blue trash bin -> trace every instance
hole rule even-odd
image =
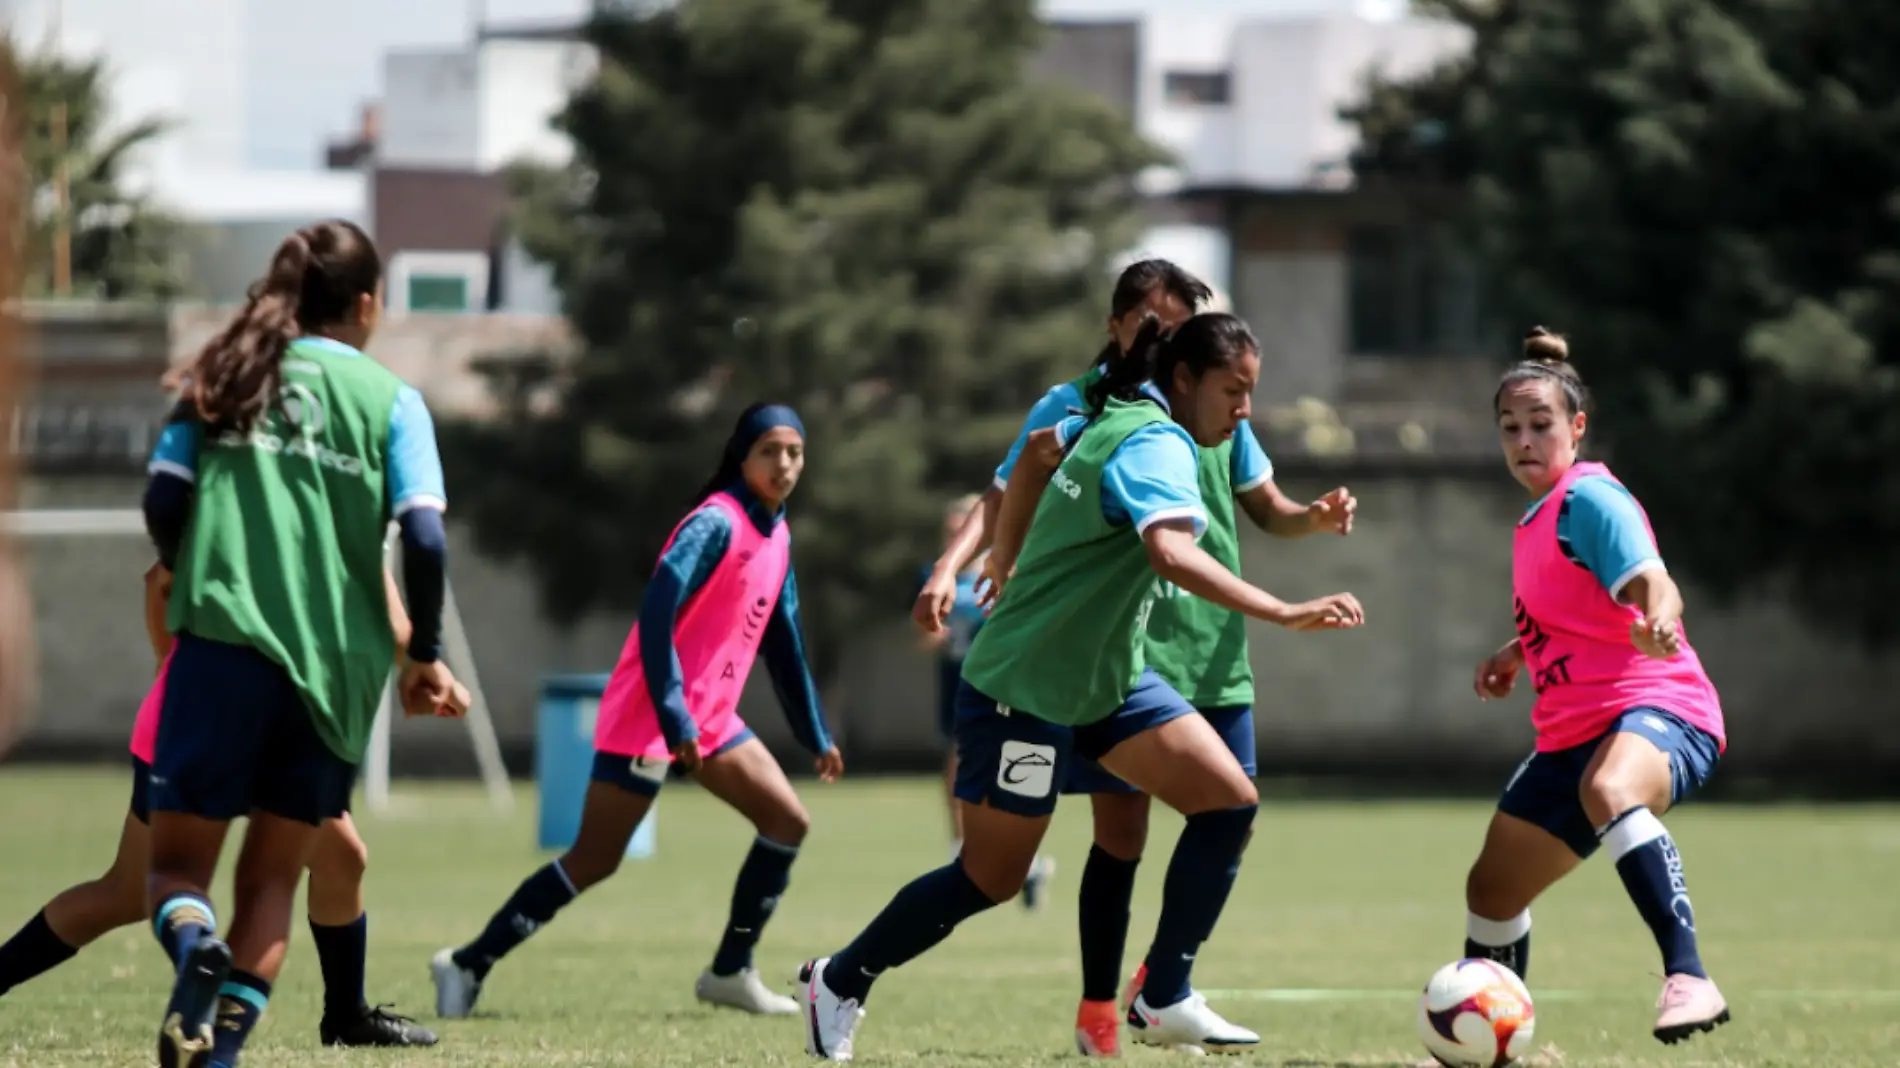
[[[539,847],[544,850],[566,850],[577,837],[594,755],[593,740],[599,702],[610,676],[603,674],[552,675],[544,678],[538,712],[535,764],[539,804]],[[628,844],[627,858],[646,859],[654,854],[657,805],[650,809]]]

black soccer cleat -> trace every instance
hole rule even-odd
[[[361,1005],[347,1017],[335,1018],[326,1013],[320,1024],[320,1041],[325,1046],[364,1047],[425,1047],[437,1045],[437,1035],[408,1017],[387,1011],[388,1006]]]
[[[174,988],[157,1040],[157,1055],[160,1068],[207,1068],[213,1050],[215,1014],[220,989],[228,977],[232,964],[230,949],[224,942],[209,936],[200,939],[186,955],[179,968]]]

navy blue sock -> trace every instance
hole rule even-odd
[[[833,955],[824,973],[824,983],[841,998],[865,1001],[872,983],[885,969],[901,966],[939,944],[961,922],[996,905],[969,877],[958,860],[917,878],[905,886],[849,946]]]
[[[1530,943],[1531,921],[1529,910],[1525,910],[1513,918],[1502,921],[1494,921],[1469,912],[1467,918],[1467,937],[1464,944],[1464,958],[1492,960],[1510,969],[1521,979],[1527,979]]]
[[[365,987],[367,935],[367,917],[365,912],[350,923],[336,926],[319,925],[313,918],[309,925],[315,943],[324,984],[324,1017],[331,1020],[346,1020],[367,1006]]]
[[[1190,991],[1192,964],[1200,946],[1210,936],[1234,883],[1257,804],[1226,810],[1190,815],[1169,864],[1164,884],[1162,908],[1155,937],[1146,959],[1148,971],[1141,997],[1150,1008],[1165,1008],[1186,999]]]
[[[271,983],[247,972],[233,970],[220,988],[210,1068],[236,1068],[242,1048],[267,1007],[271,992]]]
[[[1623,812],[1602,830],[1601,837],[1635,906],[1652,931],[1662,956],[1665,975],[1683,974],[1707,979],[1698,949],[1693,908],[1689,897],[1679,851],[1664,827],[1645,805]]]
[[[1115,1001],[1120,981],[1136,875],[1140,859],[1126,860],[1114,856],[1097,845],[1092,845],[1082,876],[1078,901],[1078,919],[1082,973],[1082,998],[1092,1001]]]
[[[42,909],[0,948],[0,995],[72,958],[77,952],[76,948],[68,945],[53,932]]]
[[[757,837],[742,866],[735,882],[728,924],[712,963],[712,972],[719,976],[729,976],[751,966],[754,947],[789,883],[789,870],[798,853],[798,847],[778,842],[762,835]]]
[[[458,965],[473,971],[484,979],[494,963],[523,942],[578,895],[556,860],[538,870],[522,883],[499,911],[494,915],[478,938],[456,952],[452,957]]]
[[[188,892],[178,892],[171,895],[162,901],[154,912],[153,927],[155,935],[176,968],[194,945],[202,938],[216,933],[215,914],[209,902],[202,896]]]

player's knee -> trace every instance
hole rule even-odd
[[[618,871],[625,852],[624,846],[616,850],[608,850],[575,848],[560,858],[559,865],[576,892],[581,892],[610,878]]]
[[[1138,860],[1143,854],[1148,832],[1148,811],[1144,808],[1115,814],[1107,818],[1098,815],[1094,827],[1094,844],[1108,854],[1120,860],[1129,861]]]
[[[1584,810],[1592,825],[1600,828],[1624,812],[1647,803],[1649,792],[1640,775],[1632,774],[1624,769],[1606,766],[1594,770],[1579,786],[1579,797]]]
[[[1483,918],[1502,921],[1519,914],[1528,904],[1515,900],[1516,894],[1509,879],[1495,866],[1486,865],[1482,857],[1468,872],[1466,887],[1466,902],[1468,911]]]
[[[761,820],[757,829],[762,836],[775,842],[791,846],[801,845],[810,830],[810,816],[802,806],[794,804],[787,809],[773,814],[770,818]]]
[[[990,900],[999,904],[1006,903],[1016,897],[1025,883],[1030,864],[1002,863],[990,858],[972,857],[966,848],[959,861],[973,884]]]
[[[369,851],[366,843],[355,835],[347,838],[336,838],[326,841],[313,853],[311,865],[312,875],[319,878],[340,883],[360,883],[366,875],[369,863]]]

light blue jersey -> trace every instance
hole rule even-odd
[[[1031,409],[1018,436],[995,473],[994,484],[999,491],[1004,488],[1030,436],[1037,431],[1056,426],[1067,418],[1086,414],[1086,400],[1073,383],[1064,383],[1051,389]],[[1232,478],[1235,495],[1240,495],[1268,482],[1273,477],[1273,466],[1249,423],[1243,421],[1235,432],[1232,453]]]
[[[387,486],[391,519],[413,508],[446,509],[445,480],[431,415],[419,391],[404,384],[397,395],[389,426]],[[148,474],[167,474],[189,482],[195,481],[200,445],[200,423],[194,419],[174,421],[166,426],[148,464]],[[306,337],[293,342],[293,347],[316,348],[335,355],[364,357],[359,350],[328,338]]]
[[[1590,571],[1611,597],[1619,597],[1630,581],[1643,572],[1664,566],[1640,508],[1627,490],[1613,479],[1589,474],[1573,482],[1562,500],[1556,528],[1559,546],[1567,558]],[[1520,523],[1528,523],[1547,502],[1548,496],[1530,505]]]

